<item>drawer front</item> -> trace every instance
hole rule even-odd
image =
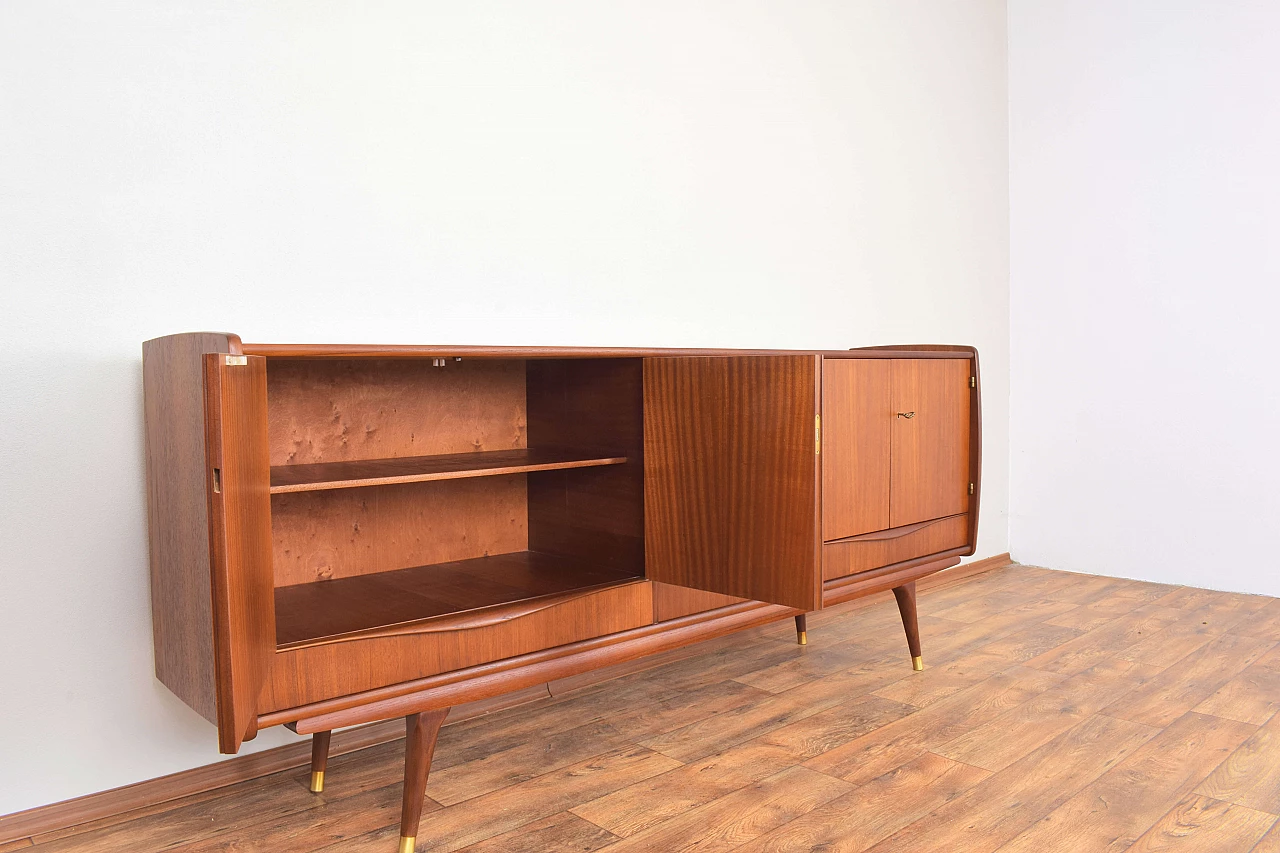
[[[957,515],[890,530],[883,531],[823,545],[823,580],[830,580],[855,574],[895,563],[967,546],[969,515]]]
[[[274,711],[472,666],[647,625],[653,622],[652,583],[639,581],[576,595],[543,608],[496,623],[469,628],[338,641],[276,652],[260,702],[260,712]]]

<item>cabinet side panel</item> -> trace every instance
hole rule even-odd
[[[143,344],[146,479],[155,672],[159,680],[183,701],[211,722],[216,722],[216,710],[207,499],[203,359],[205,353],[229,352],[238,347],[238,339],[224,334],[198,333],[169,336],[148,341]]]
[[[642,367],[640,359],[593,359],[585,360],[533,360],[527,366],[528,439],[531,447],[593,448],[628,457],[625,465],[528,474],[528,539],[531,550],[579,558],[600,565],[644,573],[643,434]]]
[[[821,586],[817,561],[818,460],[815,431],[819,359],[814,356],[743,356],[644,360],[646,575],[652,580],[807,610],[820,606]]]
[[[968,513],[969,509],[971,404],[970,359],[896,359],[892,361],[892,387],[895,415],[893,422],[890,526],[898,527],[936,518]]]
[[[878,359],[823,359],[823,537],[828,541],[889,528],[890,453],[893,413],[890,391],[890,361]]]

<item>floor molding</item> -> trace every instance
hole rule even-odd
[[[276,773],[310,765],[310,741],[306,740],[117,788],[0,817],[0,848],[10,849],[9,844],[53,832]],[[600,671],[452,709],[447,724],[566,692],[667,662],[663,655]],[[405,736],[402,720],[390,720],[333,733],[330,755],[336,756],[395,740]],[[956,566],[917,581],[919,590],[941,587],[1013,564],[1009,554],[1004,553]],[[869,605],[879,599],[870,595],[838,607]],[[697,649],[690,647],[680,657],[693,655]]]

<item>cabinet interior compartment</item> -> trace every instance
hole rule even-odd
[[[278,648],[286,648],[394,630],[438,630],[443,625],[519,616],[576,591],[635,581],[644,576],[642,370],[640,359],[270,358],[267,370],[273,564]]]

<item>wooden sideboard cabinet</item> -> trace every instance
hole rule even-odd
[[[981,441],[977,352],[973,348],[926,345],[837,351],[777,351],[243,344],[236,335],[193,332],[144,343],[147,478],[156,673],[165,686],[217,726],[221,751],[233,754],[262,727],[283,724],[313,738],[312,790],[321,790],[331,729],[404,716],[407,734],[401,850],[413,849],[436,734],[450,708],[784,618],[796,618],[798,642],[807,643],[806,612],[887,589],[897,596],[915,669],[922,667],[914,582],[973,553],[977,530]]]

